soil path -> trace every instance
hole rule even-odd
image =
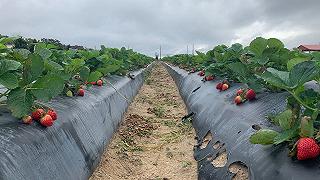
[[[158,180],[162,179],[183,180],[197,180],[197,164],[193,157],[193,147],[195,143],[194,138],[195,134],[190,122],[182,123],[181,119],[186,113],[186,109],[173,80],[162,65],[156,65],[151,72],[150,76],[146,81],[133,102],[130,106],[125,116],[125,119],[109,145],[103,156],[99,166],[93,174],[90,180],[113,179]]]

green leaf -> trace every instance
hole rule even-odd
[[[257,37],[257,38],[253,40],[250,44],[249,48],[251,52],[255,54],[255,56],[261,56],[264,50],[264,48],[265,50],[268,44],[268,41],[265,39],[261,37]]]
[[[284,48],[284,44],[278,39],[274,38],[270,38],[269,40],[268,38],[268,46],[271,48],[275,48],[279,49]]]
[[[54,97],[58,95],[63,91],[64,87],[64,80],[60,76],[52,74],[51,74],[44,76],[39,79],[33,84],[32,88],[36,88],[32,90],[33,95],[38,99],[44,101],[48,101]]]
[[[52,52],[48,49],[41,47],[38,43],[35,47],[35,53],[36,53],[41,56],[44,60],[48,59],[52,54]]]
[[[9,108],[12,112],[12,115],[18,118],[20,118],[25,115],[29,114],[31,106],[32,106],[34,99],[30,91],[27,91],[21,88],[17,88],[15,89],[10,91],[9,95],[8,96],[7,103]]]
[[[61,65],[55,62],[48,59],[46,61],[45,59],[44,65],[45,69],[49,71],[63,71],[64,69]]]
[[[88,78],[88,82],[95,82],[100,79],[103,75],[101,72],[97,71],[93,72],[91,72]]]
[[[314,128],[313,121],[310,117],[306,116],[304,116],[303,118],[302,116],[300,127],[301,131],[300,132],[300,136],[303,137],[313,137],[314,133]]]
[[[279,114],[275,117],[275,121],[279,122],[280,126],[283,130],[287,130],[291,128],[293,126],[292,117],[292,111],[289,109]]]
[[[294,66],[302,62],[310,60],[308,59],[310,58],[302,57],[296,57],[298,58],[294,58],[288,61],[287,66],[287,68],[290,72]]]
[[[4,60],[0,60],[0,75],[5,73],[9,71],[13,71],[18,69],[21,65],[21,63],[13,60],[9,60],[3,59]]]
[[[18,87],[18,80],[17,76],[13,73],[9,72],[7,72],[1,75],[0,76],[0,84],[1,84],[7,88],[9,89],[13,89],[17,87]]]
[[[289,85],[289,72],[281,71],[279,71],[273,68],[268,68],[266,72],[263,73],[260,77],[270,84],[280,88],[286,89]]]
[[[267,129],[262,129],[258,131],[252,135],[251,134],[250,141],[253,144],[257,144],[266,145],[273,144],[274,142],[274,138],[279,135],[279,133],[273,130]]]
[[[40,56],[35,54],[31,54],[29,57],[29,58],[31,61],[31,65],[30,69],[32,78],[32,80],[36,80],[41,74],[42,76],[43,69],[44,71],[44,62]]]
[[[312,79],[319,75],[318,74],[319,72],[315,62],[313,61],[305,61],[294,66],[290,73],[289,78],[290,76],[290,83],[292,88],[302,85],[309,81],[314,80]]]
[[[293,138],[299,135],[299,132],[297,128],[292,128],[294,129],[289,129],[283,132],[282,132],[275,137],[274,140],[274,144],[277,145],[283,142],[288,141]]]
[[[232,71],[237,75],[239,76],[246,77],[248,74],[248,69],[245,64],[238,62],[234,62],[236,63],[232,63],[228,64],[228,68]]]
[[[82,68],[79,73],[80,75],[80,77],[83,81],[87,81],[90,74],[90,69],[86,66],[82,67]]]

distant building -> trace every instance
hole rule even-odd
[[[300,45],[298,48],[299,50],[304,51],[310,51],[308,52],[315,51],[320,51],[320,45]]]

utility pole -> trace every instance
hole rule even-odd
[[[161,61],[162,52],[162,48],[160,44],[160,59]]]
[[[193,47],[192,54],[194,57],[195,47],[193,42]]]
[[[189,53],[189,46],[187,44],[187,56]]]

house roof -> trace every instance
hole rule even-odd
[[[301,45],[297,48],[303,51],[320,51],[320,45]]]

